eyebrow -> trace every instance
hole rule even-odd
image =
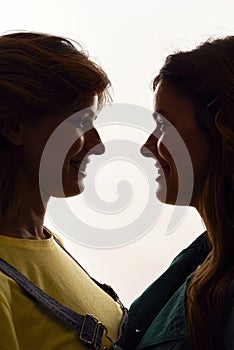
[[[152,115],[155,121],[156,120],[157,120],[158,115],[162,115],[163,116],[168,115],[168,112],[165,111],[161,109],[156,109],[156,110]]]
[[[160,109],[156,109],[156,112],[157,114],[166,115],[168,114],[168,112],[164,110],[159,108]]]
[[[91,108],[87,108],[86,107],[85,112],[84,114],[88,115],[88,118],[92,119],[92,121],[96,120],[97,119],[97,115]],[[72,117],[71,121],[73,122],[77,122],[77,119],[78,121],[81,117],[82,119],[83,114],[79,114],[78,116],[76,115]],[[80,110],[78,110],[74,112],[75,115],[78,111],[78,113],[82,111],[82,109]]]
[[[90,108],[88,108],[84,109],[85,113],[84,111],[84,114],[88,114],[89,117],[93,119],[96,119],[97,117],[96,113]],[[80,112],[81,112],[83,109],[79,110],[78,110],[73,113]],[[79,115],[79,117],[81,116],[83,115]]]

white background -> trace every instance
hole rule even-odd
[[[233,0],[147,0],[143,1],[123,0],[116,1],[98,0],[42,0],[38,1],[28,0],[14,1],[1,1],[0,22],[0,30],[2,34],[9,31],[22,30],[38,31],[65,36],[80,42],[95,60],[106,70],[113,85],[114,103],[127,103],[152,109],[152,93],[150,87],[152,79],[162,65],[166,55],[178,49],[190,49],[209,37],[214,37],[234,34],[234,25],[233,21],[234,5]],[[168,265],[173,257],[184,247],[190,243],[203,229],[201,220],[194,210],[190,209],[183,221],[173,234],[165,235],[165,229],[171,214],[172,208],[166,207],[161,218],[149,232],[136,242],[120,248],[103,250],[94,249],[82,246],[62,236],[66,246],[91,274],[101,281],[111,284],[119,294],[124,303],[128,306],[134,298],[140,294]],[[49,227],[54,228],[47,218],[46,222]],[[131,176],[135,176],[133,168]],[[100,186],[106,187],[100,182]]]

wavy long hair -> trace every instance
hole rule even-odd
[[[31,120],[70,111],[74,106],[82,108],[84,101],[91,97],[97,96],[99,110],[105,102],[110,100],[109,88],[110,82],[106,74],[101,67],[91,60],[88,55],[78,43],[72,42],[66,38],[42,33],[28,32],[18,32],[0,36],[0,128],[4,125],[8,125],[12,128],[16,128],[20,121]],[[12,144],[0,133],[0,217],[6,221],[12,220],[17,214],[21,195],[19,189],[20,167],[20,147]]]
[[[209,168],[204,185],[199,196],[198,210],[202,217],[207,228],[208,236],[212,249],[202,265],[194,272],[192,280],[187,289],[187,312],[190,335],[195,350],[217,350],[222,348],[223,324],[225,313],[224,301],[231,281],[234,277],[234,217],[233,213],[234,203],[234,91],[234,36],[224,38],[209,40],[190,51],[176,53],[168,56],[158,75],[154,80],[153,85],[154,90],[161,79],[165,80],[180,94],[188,98],[193,105],[198,123],[212,143],[212,155],[210,161]]]

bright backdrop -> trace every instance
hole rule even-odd
[[[66,36],[79,41],[89,52],[91,57],[101,64],[108,74],[113,85],[114,102],[132,104],[152,109],[152,93],[150,89],[151,80],[162,64],[166,55],[178,49],[189,49],[209,37],[213,37],[234,34],[234,23],[233,19],[234,5],[233,0],[147,0],[143,1],[123,0],[116,1],[106,0],[42,0],[38,1],[26,0],[13,0],[1,1],[0,22],[0,33],[17,30],[29,30],[45,32]],[[62,235],[65,245],[87,270],[98,279],[112,285],[120,295],[123,301],[127,306],[137,296],[167,267],[171,260],[179,251],[190,243],[204,229],[201,220],[194,210],[190,209],[182,222],[173,234],[165,235],[165,228],[171,214],[172,208],[166,207],[161,218],[148,233],[134,243],[120,248],[103,250],[81,246]],[[47,217],[46,222],[49,227],[53,229],[53,225]]]

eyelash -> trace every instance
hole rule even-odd
[[[90,124],[91,119],[90,121],[90,116],[84,116],[80,118],[79,123],[80,127],[85,127],[89,122]]]
[[[86,115],[85,115],[81,117],[80,118],[73,121],[74,125],[78,128],[82,128],[80,129],[87,127],[87,126],[92,124],[95,118],[96,117],[91,116],[88,114]]]

